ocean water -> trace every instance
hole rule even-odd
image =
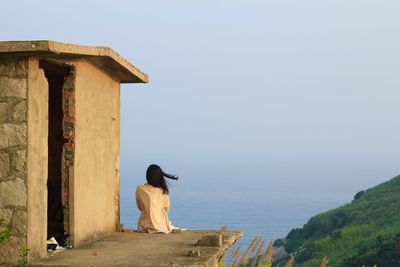
[[[220,229],[223,225],[227,225],[229,229],[235,229],[244,231],[244,237],[237,242],[246,248],[253,238],[259,235],[265,240],[270,241],[285,237],[291,229],[301,227],[314,215],[342,205],[351,200],[350,194],[339,194],[335,192],[321,192],[321,190],[299,190],[295,187],[270,188],[262,187],[256,185],[252,186],[240,187],[234,185],[230,186],[225,184],[210,186],[195,186],[190,188],[179,186],[175,183],[170,190],[171,207],[170,216],[171,222],[176,226],[191,229]],[[123,183],[121,190],[121,220],[125,228],[136,229],[139,215],[134,196],[136,186],[132,183]]]

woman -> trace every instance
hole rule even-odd
[[[165,174],[158,165],[152,164],[147,168],[146,177],[147,183],[143,185],[139,185],[136,189],[136,200],[137,206],[141,212],[138,224],[138,230],[145,232],[154,233],[158,232],[163,233],[169,233],[174,228],[171,224],[168,217],[168,213],[170,209],[170,205],[168,184],[163,176],[169,177],[170,175]]]

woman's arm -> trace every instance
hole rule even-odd
[[[139,210],[142,211],[144,207],[139,195],[138,191],[138,187],[136,190],[136,203]]]
[[[167,193],[166,200],[165,209],[167,213],[169,212],[170,208],[170,201],[169,196]]]

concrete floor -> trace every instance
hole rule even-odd
[[[179,233],[163,234],[152,234],[133,232],[128,232],[116,233],[91,244],[81,247],[68,250],[61,252],[42,260],[29,264],[29,266],[55,266],[59,267],[92,266],[127,266],[154,267],[158,266],[169,267],[212,267],[217,266],[217,262],[227,251],[243,234],[241,231],[188,231]],[[198,246],[196,242],[206,234],[222,233],[223,243],[221,247],[214,247]],[[200,256],[188,256],[188,251],[200,251]]]

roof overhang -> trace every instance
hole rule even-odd
[[[39,40],[37,41],[0,41],[0,58],[21,57],[32,57],[58,59],[70,60],[77,59],[86,59],[120,81],[122,83],[148,83],[148,75],[142,72],[137,68],[126,60],[113,50],[107,47],[83,46],[63,43],[46,40]]]

